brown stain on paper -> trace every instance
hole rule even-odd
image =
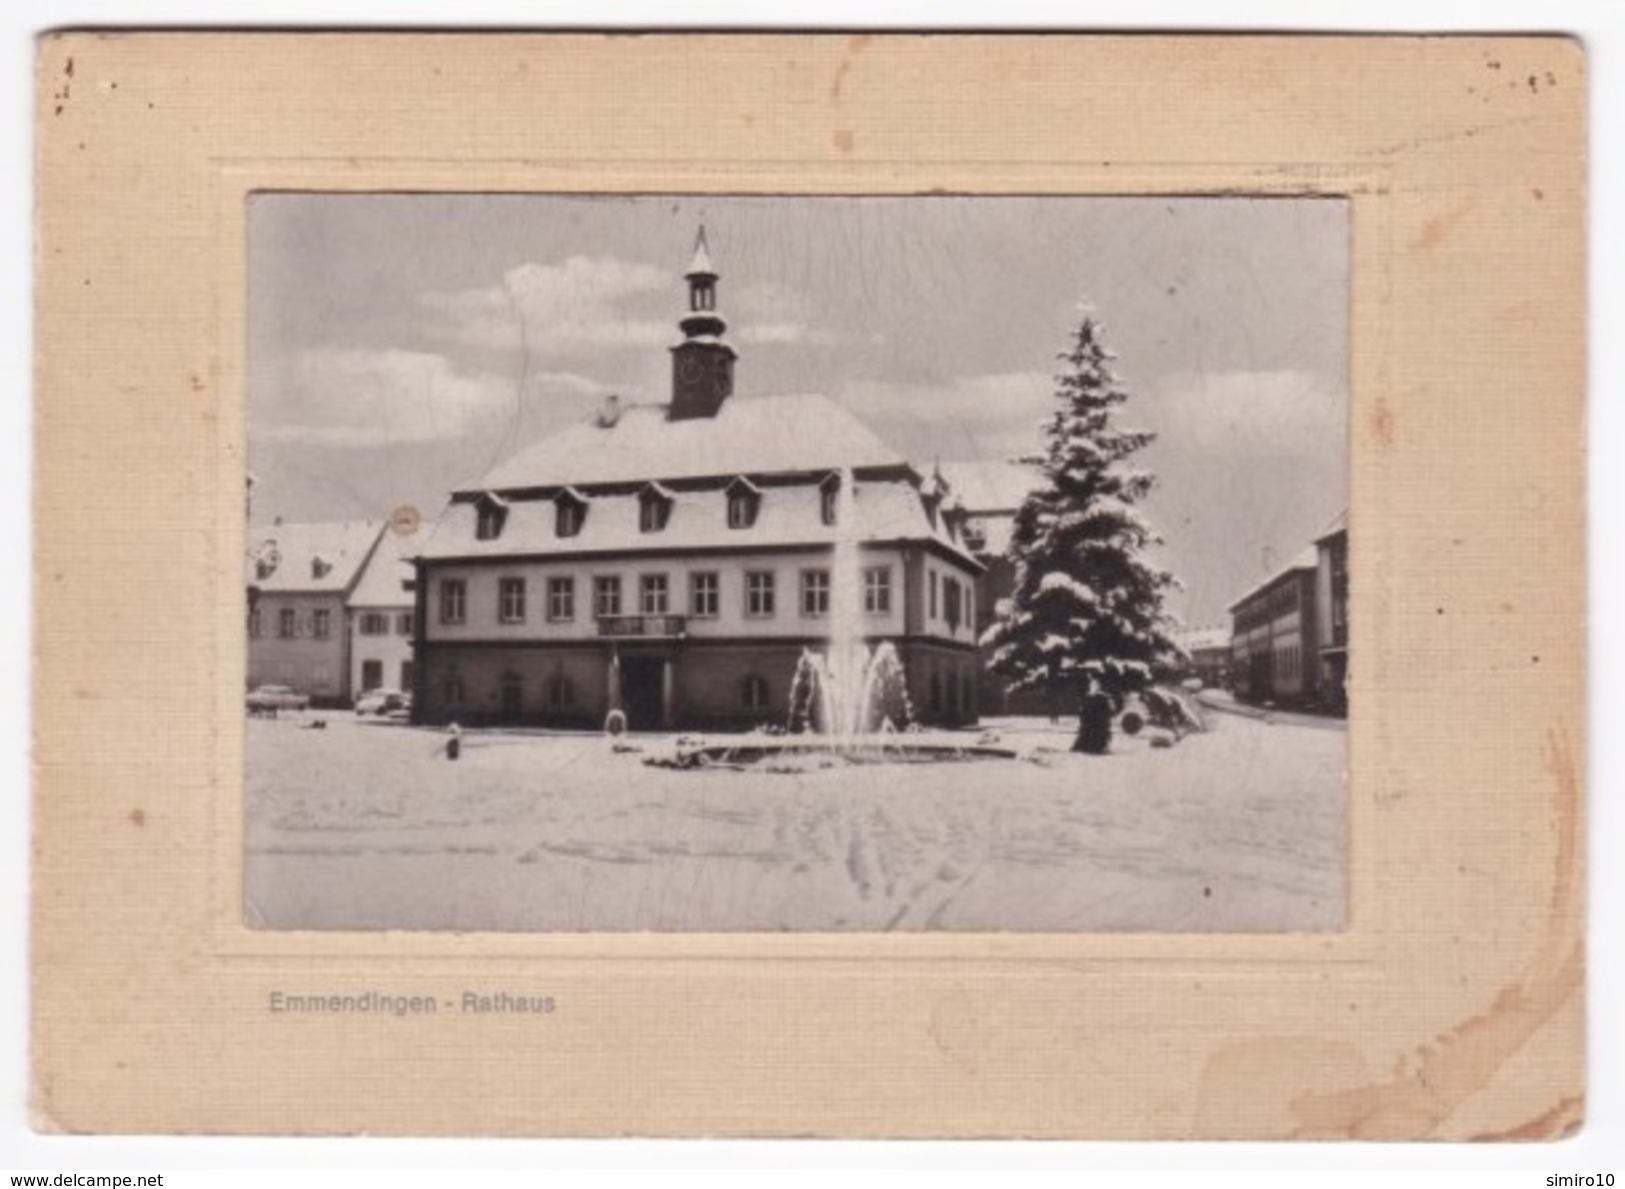
[[[1489,1085],[1500,1068],[1584,985],[1583,896],[1580,867],[1581,803],[1579,781],[1566,734],[1555,728],[1548,733],[1547,766],[1552,776],[1552,806],[1557,835],[1553,882],[1542,941],[1522,977],[1502,987],[1484,1009],[1410,1053],[1400,1054],[1388,1079],[1341,1089],[1302,1092],[1289,1100],[1292,1123],[1284,1133],[1294,1139],[1402,1140],[1432,1138],[1462,1104]],[[1241,1062],[1233,1047],[1215,1052],[1203,1077],[1201,1108],[1209,1108],[1209,1099],[1245,1098],[1252,1089],[1236,1075],[1266,1067],[1258,1052]],[[1515,1128],[1474,1138],[1548,1139],[1572,1133],[1582,1122],[1583,1099],[1565,1098],[1539,1116]],[[1284,1037],[1278,1042],[1254,1042],[1251,1051],[1266,1043],[1275,1063],[1298,1071],[1318,1067],[1294,1059],[1302,1045]]]
[[[1448,211],[1432,217],[1425,221],[1419,234],[1412,242],[1412,248],[1425,252],[1431,252],[1440,246],[1455,227],[1476,207],[1474,199],[1468,198],[1459,203]]]
[[[1481,1133],[1471,1137],[1474,1142],[1527,1142],[1565,1139],[1576,1133],[1583,1123],[1585,1102],[1583,1094],[1562,1098],[1554,1107],[1526,1123],[1501,1131]]]
[[[846,52],[836,70],[830,87],[829,98],[832,103],[838,103],[842,98],[847,78],[857,56],[865,50],[872,39],[872,35],[860,34],[850,38],[847,44]]]
[[[1371,415],[1370,424],[1372,433],[1379,445],[1385,448],[1392,447],[1394,443],[1395,418],[1391,408],[1384,397],[1378,395]]]

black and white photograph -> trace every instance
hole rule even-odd
[[[1342,198],[580,195],[260,192],[248,204],[244,916],[254,929],[587,932],[1333,933],[1348,926],[1348,571],[1349,203]]]

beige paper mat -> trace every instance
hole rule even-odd
[[[1583,1117],[1583,699],[1584,55],[1562,39],[80,35],[47,40],[39,57],[37,696],[34,979],[35,1120],[42,1130],[296,1133],[1415,1138],[1554,1138]],[[1353,200],[1352,539],[1351,929],[1322,937],[1040,936],[577,937],[252,934],[240,924],[244,194],[262,187],[355,190],[1349,194]],[[457,996],[510,986],[557,1000],[546,1020],[439,1015],[406,1021],[292,1018],[266,1010],[278,988]]]

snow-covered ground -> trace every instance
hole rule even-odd
[[[246,890],[249,924],[264,928],[579,931],[1316,931],[1342,928],[1346,907],[1346,734],[1338,723],[1304,720],[1270,722],[1215,712],[1208,730],[1164,750],[1117,734],[1106,758],[1071,755],[1069,726],[1022,718],[983,723],[1009,744],[1055,746],[1044,764],[1009,760],[850,767],[793,774],[657,769],[597,736],[465,732],[460,760],[445,759],[442,733],[332,713],[324,730],[307,729],[311,715],[248,721]],[[634,743],[656,749],[670,741],[640,738]]]

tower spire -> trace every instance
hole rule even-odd
[[[698,229],[692,259],[684,275],[688,288],[688,311],[678,322],[685,339],[673,348],[673,396],[669,417],[673,420],[715,416],[733,387],[733,363],[737,356],[733,348],[721,340],[727,325],[717,310],[716,294],[719,276],[711,259],[703,223]]]

